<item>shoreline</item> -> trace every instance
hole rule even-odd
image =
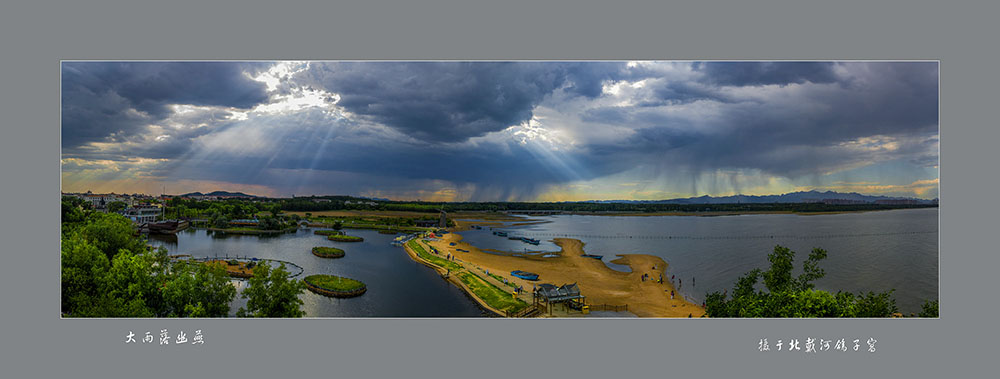
[[[584,243],[577,239],[559,238],[552,239],[560,248],[555,257],[522,256],[500,255],[486,252],[464,241],[462,236],[456,232],[468,229],[469,225],[484,223],[456,221],[457,227],[452,228],[453,232],[446,234],[435,240],[422,243],[435,248],[444,256],[450,254],[470,272],[477,270],[499,275],[515,285],[524,286],[526,294],[520,297],[531,304],[531,292],[527,290],[537,284],[546,283],[557,285],[577,283],[588,305],[628,305],[629,312],[639,317],[696,318],[704,316],[704,308],[689,302],[665,279],[663,283],[656,283],[655,278],[664,274],[668,264],[662,258],[645,254],[620,254],[610,262],[629,266],[632,272],[621,272],[608,267],[603,261],[584,257]],[[488,306],[457,279],[453,271],[448,280],[455,284],[492,313],[500,315],[505,313]],[[533,282],[510,276],[509,271],[522,270],[539,274],[539,281]],[[435,269],[444,277],[446,270],[420,258],[406,245],[405,251],[412,259]],[[577,317],[583,314],[559,312],[554,317]],[[676,291],[675,299],[670,299],[670,290]],[[648,274],[651,279],[641,280],[642,274]]]

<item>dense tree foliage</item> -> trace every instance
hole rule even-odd
[[[61,221],[68,223],[76,223],[84,220],[84,212],[90,209],[90,203],[86,202],[79,198],[74,196],[63,196],[61,202],[62,208]]]
[[[925,317],[934,318],[939,317],[939,311],[938,309],[939,305],[937,300],[932,301],[928,300],[922,305],[922,309],[918,316],[921,317]]]
[[[64,217],[61,252],[61,309],[64,315],[71,317],[222,317],[229,313],[229,304],[235,295],[235,288],[229,284],[229,276],[221,269],[191,262],[176,262],[171,264],[164,249],[150,249],[142,238],[136,236],[131,221],[118,214],[82,210],[76,209],[81,212],[80,217]],[[72,216],[76,213],[72,209],[67,212]]]
[[[792,275],[795,252],[785,247],[778,245],[768,257],[770,268],[766,271],[754,269],[738,279],[733,289],[731,299],[724,293],[716,292],[706,295],[706,316],[711,317],[889,317],[898,311],[895,301],[892,297],[893,290],[881,293],[868,292],[855,295],[847,292],[832,293],[814,289],[813,281],[823,277],[825,273],[819,266],[819,262],[827,257],[827,251],[817,248],[812,250],[802,268],[802,274],[796,277]],[[758,282],[762,282],[764,289],[758,289]]]
[[[253,277],[248,280],[248,287],[242,293],[242,297],[248,300],[245,308],[240,308],[236,314],[240,317],[301,317],[306,313],[299,308],[304,302],[297,297],[305,291],[305,284],[300,281],[289,277],[290,273],[286,269],[284,263],[273,269],[266,263],[260,263],[253,268]]]
[[[84,221],[72,227],[78,235],[105,253],[109,261],[122,250],[136,254],[144,253],[147,249],[145,241],[135,235],[135,230],[131,221],[127,218],[118,214],[91,211],[87,213]]]
[[[115,213],[120,212],[124,210],[128,207],[128,204],[124,202],[120,201],[114,201],[107,204],[107,211],[110,213]]]

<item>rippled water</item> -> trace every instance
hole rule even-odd
[[[363,237],[365,241],[356,243],[333,242],[304,228],[293,234],[274,236],[226,235],[210,233],[203,230],[188,229],[173,236],[152,236],[150,244],[166,247],[171,254],[190,254],[196,257],[236,255],[289,261],[303,267],[303,276],[315,274],[331,274],[360,280],[367,284],[367,292],[359,297],[343,299],[330,298],[307,291],[300,296],[307,317],[481,317],[483,312],[463,292],[443,279],[434,271],[410,259],[402,248],[390,246],[393,235],[380,234],[372,230],[348,230],[349,234]],[[333,246],[345,250],[346,256],[338,259],[319,258],[310,253],[313,246]],[[237,295],[231,306],[231,315],[246,302]],[[246,285],[242,282],[238,282],[240,290]]]
[[[672,216],[637,217],[564,215],[532,217],[547,223],[499,228],[513,235],[542,239],[541,245],[535,246],[493,235],[489,229],[462,232],[467,241],[479,247],[514,252],[560,250],[550,239],[562,236],[580,239],[587,253],[603,255],[605,263],[614,259],[615,254],[644,253],[658,256],[670,263],[667,272],[683,282],[680,292],[700,304],[706,293],[731,289],[737,278],[753,268],[768,268],[767,256],[777,244],[788,247],[797,253],[795,261],[798,269],[814,246],[828,250],[828,258],[820,263],[827,276],[815,282],[817,289],[832,291],[842,290],[850,292],[895,290],[894,296],[902,313],[918,312],[924,300],[938,298],[938,208],[825,215],[772,214],[708,217]]]

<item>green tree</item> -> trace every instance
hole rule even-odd
[[[136,254],[140,254],[146,251],[146,245],[144,240],[135,236],[135,230],[132,222],[127,218],[119,214],[96,212],[90,212],[84,225],[78,229],[81,236],[106,254],[109,260],[123,250]]]
[[[841,292],[833,293],[813,289],[813,281],[822,278],[826,272],[819,267],[819,262],[827,257],[827,251],[815,247],[803,265],[803,273],[794,279],[792,273],[795,252],[778,244],[768,258],[771,267],[766,271],[754,269],[738,279],[733,289],[732,299],[727,299],[727,295],[717,292],[706,294],[706,315],[710,317],[888,317],[897,312],[895,301],[892,297],[893,290],[881,293],[870,292],[856,296],[850,293]],[[757,284],[762,278],[765,290],[757,290]]]
[[[96,303],[97,311],[100,317],[153,317],[157,315],[156,308],[162,304],[159,281],[155,278],[151,260],[145,255],[136,255],[126,250],[114,256],[111,266],[98,287],[101,295]]]
[[[300,281],[289,277],[290,273],[286,269],[284,263],[273,269],[266,263],[262,263],[253,268],[253,276],[248,281],[248,287],[242,293],[242,298],[248,299],[245,308],[241,307],[237,313],[237,317],[283,317],[290,318],[301,317],[305,314],[299,307],[304,303],[298,296],[304,292],[306,286]]]
[[[336,220],[332,226],[332,228],[335,230],[341,230],[343,227],[342,223],[340,220]]]
[[[120,201],[114,201],[107,204],[107,209],[109,213],[116,213],[125,210],[128,206],[128,204],[124,202]]]
[[[85,217],[85,206],[89,206],[89,203],[84,202],[82,199],[72,196],[63,196],[61,203],[62,211],[61,219],[63,223],[75,223],[84,221]]]
[[[171,317],[226,317],[230,309],[229,305],[236,294],[236,290],[230,283],[228,275],[222,267],[214,265],[206,265],[192,261],[188,262],[177,262],[172,267],[171,279],[164,283],[162,290],[165,304],[164,315]]]
[[[81,315],[95,313],[91,308],[100,296],[99,287],[110,266],[107,256],[99,249],[88,241],[77,234],[70,237],[63,237],[61,249],[61,284],[62,312],[69,315]]]
[[[229,219],[225,215],[218,211],[214,211],[211,215],[209,221],[212,226],[216,228],[227,228],[229,225]]]
[[[281,229],[281,223],[276,218],[272,217],[262,217],[259,221],[258,228],[262,230],[277,230]]]
[[[922,309],[918,314],[919,317],[935,318],[939,317],[939,301],[937,300],[932,301],[928,300],[922,304]]]

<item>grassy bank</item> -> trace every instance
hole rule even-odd
[[[424,248],[416,239],[415,239],[408,242],[407,244],[419,257],[440,267],[453,271],[461,270],[463,267],[459,264],[429,253]]]
[[[494,278],[500,282],[502,283],[506,279],[496,274],[490,273],[488,275]],[[509,281],[504,284],[513,288],[517,288],[517,287],[513,282]]]
[[[527,307],[529,305],[522,300],[513,298],[510,294],[491,284],[485,281],[481,278],[469,272],[462,272],[457,275],[459,280],[463,283],[478,297],[494,309],[515,313]]]

